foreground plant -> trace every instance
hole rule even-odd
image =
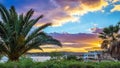
[[[103,39],[103,41],[101,45],[102,48],[107,50],[107,51],[111,56],[112,57],[118,60],[120,60],[120,32],[119,34],[120,27],[120,23],[118,23],[118,24],[114,26],[112,25],[108,27],[104,28],[102,33],[100,33],[99,37]]]
[[[40,30],[42,30],[47,27],[51,25],[50,23],[42,25],[43,26],[38,27],[32,31],[31,30],[37,22],[37,21],[43,17],[43,15],[42,15],[35,19],[31,19],[32,15],[33,15],[34,11],[35,10],[31,9],[25,14],[20,14],[19,16],[14,7],[15,6],[10,6],[12,7],[8,10],[2,5],[0,3],[0,14],[1,18],[0,25],[0,52],[1,52],[6,55],[9,59],[11,61],[18,61],[20,56],[27,52],[28,51],[32,49],[43,49],[39,47],[42,45],[48,44],[52,44],[56,45],[61,46],[61,44],[58,40],[54,39],[50,36],[49,36],[43,32]]]

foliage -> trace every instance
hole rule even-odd
[[[50,54],[51,60],[58,60],[62,59],[62,55],[63,56],[61,52],[51,52]]]
[[[61,43],[57,40],[53,38],[50,36],[49,36],[42,31],[45,28],[51,25],[51,23],[48,23],[36,28],[34,26],[38,21],[39,19],[43,18],[43,15],[41,15],[35,19],[32,18],[32,16],[34,12],[34,11],[35,10],[31,9],[25,14],[19,14],[17,13],[15,8],[13,7],[15,6],[11,6],[11,7],[8,11],[1,3],[0,6],[0,12],[1,16],[0,27],[0,52],[4,54],[8,57],[10,61],[18,61],[20,56],[27,52],[28,51],[32,49],[38,49],[42,50],[42,48],[40,48],[41,45],[50,44],[58,45],[61,46]],[[31,29],[35,28],[34,29],[34,30]]]
[[[3,55],[1,53],[0,56],[0,61],[2,59]]]
[[[99,37],[104,40],[103,41],[101,44],[101,48],[106,49],[109,54],[114,58],[120,60],[120,36],[119,32],[120,28],[120,23],[116,24],[118,25],[111,25],[108,27],[104,28],[102,33],[99,34]]]
[[[55,61],[57,60],[52,61],[40,62],[34,62],[27,60],[29,61],[20,61],[16,63],[16,62],[1,63],[0,62],[0,67],[3,68],[15,68],[13,67],[20,68],[120,68],[120,62],[82,62],[74,60],[67,60]]]
[[[73,55],[68,55],[66,58],[66,60],[77,60],[78,59],[77,56]]]

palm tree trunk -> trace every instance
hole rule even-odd
[[[9,57],[9,61],[19,61],[19,56],[9,56],[8,59]]]

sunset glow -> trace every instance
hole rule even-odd
[[[50,52],[54,51],[71,52],[85,52],[97,50],[101,50],[100,45],[101,47],[101,41],[103,41],[99,38],[98,37],[98,33],[100,33],[104,27],[111,25],[114,25],[120,21],[120,0],[0,0],[0,2],[4,5],[9,9],[10,6],[13,5],[16,7],[19,14],[24,13],[30,9],[33,8],[35,11],[33,19],[34,18],[35,18],[42,14],[45,16],[41,19],[39,21],[34,27],[33,29],[44,24],[45,23],[52,23],[52,26],[49,27],[44,30],[47,34],[58,40],[62,43],[63,46],[62,47],[58,47],[54,45],[39,46],[43,48],[43,51],[39,50],[32,50],[28,52]]]

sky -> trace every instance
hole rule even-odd
[[[24,13],[25,13],[31,8],[35,10],[33,18],[35,18],[39,16],[39,15],[43,15],[45,16],[41,19],[39,21],[34,27],[38,27],[46,23],[52,23],[52,26],[49,27],[44,30],[44,32],[48,33],[55,38],[59,40],[60,40],[63,45],[63,47],[61,48],[47,45],[46,47],[43,46],[45,52],[56,51],[56,50],[59,51],[78,52],[86,52],[90,50],[100,49],[100,47],[101,39],[98,38],[97,33],[101,32],[103,28],[108,26],[117,24],[120,20],[120,0],[0,0],[0,4],[1,3],[9,9],[11,5],[15,6],[16,9],[19,14]],[[37,51],[39,52],[39,50],[33,50],[31,50],[36,52]]]

